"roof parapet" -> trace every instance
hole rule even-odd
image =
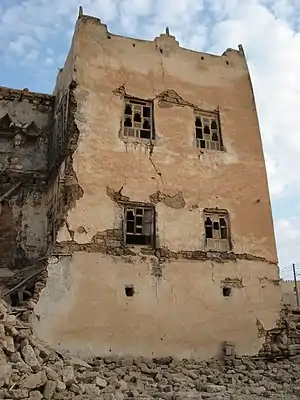
[[[165,33],[161,33],[159,36],[155,37],[153,41],[158,49],[162,52],[167,51],[174,50],[177,48],[181,47],[179,41],[177,41],[175,36],[170,35],[169,27],[166,27]],[[82,19],[86,21],[86,22],[91,21],[93,25],[99,25],[103,27],[107,35],[107,38],[110,38],[112,36],[119,36],[117,35],[111,34],[108,30],[106,25],[102,23],[101,19],[96,17],[84,14],[83,6],[80,5],[78,12],[78,19]],[[233,53],[237,53],[241,55],[245,59],[246,59],[244,50],[242,44],[238,44],[238,49],[228,48],[220,55],[217,55],[209,54],[218,57],[227,56]],[[197,51],[197,53],[204,54],[208,54],[210,53],[206,53]],[[148,42],[148,40],[144,40]]]

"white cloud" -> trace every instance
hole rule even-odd
[[[236,48],[240,42],[244,45],[252,78],[259,115],[273,204],[276,204],[277,198],[284,198],[288,188],[295,187],[295,192],[300,193],[300,181],[298,177],[300,166],[300,137],[297,117],[300,107],[300,33],[295,31],[295,26],[300,23],[300,5],[299,0],[117,0],[83,0],[84,11],[88,14],[97,16],[117,33],[152,39],[160,34],[168,26],[182,46],[219,53],[230,47]],[[78,8],[77,0],[25,0],[17,5],[5,6],[0,15],[0,50],[21,64],[22,55],[26,55],[25,62],[31,61],[35,66],[38,59],[48,68],[58,68],[57,60],[61,60],[61,53],[57,53],[56,47],[63,40],[67,41],[68,35],[77,16]],[[294,258],[292,253],[297,254],[297,245],[300,249],[300,235],[295,235],[296,245],[291,245],[292,240],[285,241],[279,232],[290,231],[289,227],[294,226],[295,219],[288,220],[293,213],[289,209],[289,214],[276,221],[280,259],[286,261],[288,257]],[[283,221],[292,225],[285,227]]]
[[[281,263],[282,277],[285,279],[293,279],[291,263],[295,263],[297,267],[297,272],[300,267],[300,218],[291,218],[290,220],[284,219],[279,219],[275,221],[276,233],[276,238],[278,245],[280,249],[281,257]]]

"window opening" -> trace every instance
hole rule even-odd
[[[125,137],[132,137],[144,139],[154,140],[153,117],[153,106],[152,102],[143,101],[134,99],[125,98],[124,121],[123,133]]]
[[[208,217],[207,216],[205,223],[205,230],[206,238],[211,238],[212,240],[213,236],[213,233],[212,222],[210,218]]]
[[[196,147],[204,149],[218,150],[222,150],[222,143],[218,115],[215,113],[197,113],[195,116],[195,133]]]
[[[125,244],[134,245],[153,245],[154,241],[154,208],[150,206],[129,206],[129,205],[125,207],[125,225],[124,229],[125,233]]]
[[[211,249],[216,250],[230,250],[229,233],[228,215],[223,211],[222,213],[214,212],[205,212],[205,218],[204,222],[206,246]]]

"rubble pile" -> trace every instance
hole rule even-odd
[[[264,344],[259,352],[259,356],[265,359],[284,359],[288,358],[291,360],[300,358],[300,311],[292,308],[286,305],[282,309],[280,317],[275,328],[267,331],[263,327],[257,320],[257,326],[259,335],[264,338]]]
[[[34,337],[30,322],[36,300],[43,283],[38,283],[32,298],[18,307],[12,307],[0,299],[0,399],[61,400],[69,399],[80,400],[103,400],[150,399],[177,400],[191,399],[234,400],[278,399],[295,400],[300,398],[300,359],[272,361],[244,357],[236,358],[228,345],[223,360],[202,361],[198,360],[176,360],[171,357],[155,359],[121,357],[95,358],[84,360],[75,359],[54,350],[46,344]],[[297,324],[293,324],[293,329],[297,330]],[[293,346],[287,342],[285,346]],[[263,350],[268,353],[268,347]]]

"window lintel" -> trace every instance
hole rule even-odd
[[[211,111],[200,109],[196,108],[198,109],[194,109],[194,113],[195,117],[206,117],[210,118],[215,117],[217,119],[219,118],[219,114],[220,114],[218,109],[213,110]]]
[[[148,106],[153,106],[153,100],[151,99],[144,99],[132,96],[126,96],[128,95],[124,96],[124,101],[127,102],[132,102],[134,104],[138,104]]]
[[[124,200],[119,200],[121,201],[117,201],[117,203],[127,208],[149,208],[153,209],[155,208],[154,204],[150,203],[140,202]]]
[[[214,208],[205,208],[203,211],[204,215],[209,214],[211,215],[212,214],[220,216],[227,216],[229,215],[228,210],[224,209]]]

